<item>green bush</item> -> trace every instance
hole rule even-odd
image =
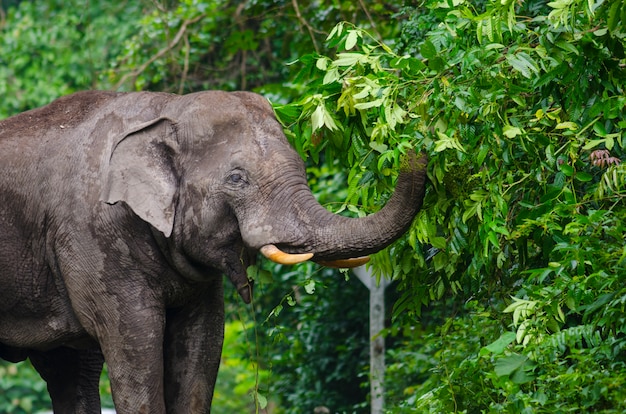
[[[265,353],[269,358],[265,362],[271,370],[272,375],[269,379],[270,392],[276,396],[284,413],[312,412],[316,407],[323,406],[335,413],[363,413],[369,410],[366,403],[368,391],[366,374],[368,370],[369,356],[368,303],[369,294],[366,287],[355,277],[347,281],[338,271],[327,269],[317,272],[309,279],[311,268],[281,273],[281,281],[273,288],[288,293],[280,304],[260,307],[260,317],[270,311],[270,315],[261,326],[269,337],[262,337]]]
[[[374,256],[374,268],[399,280],[402,296],[394,308],[403,330],[415,324],[425,305],[451,295],[481,311],[447,321],[433,331],[440,342],[429,342],[442,358],[435,358],[407,340],[407,353],[417,348],[429,364],[438,361],[422,386],[406,386],[414,391],[401,406],[440,412],[511,412],[622,411],[624,328],[623,310],[626,268],[625,231],[626,208],[625,63],[623,25],[615,24],[615,8],[626,11],[626,2],[589,3],[584,1],[562,1],[546,3],[434,1],[404,11],[401,35],[394,49],[349,23],[338,24],[328,37],[329,55],[311,54],[300,58],[300,79],[311,79],[300,100],[276,108],[297,149],[315,159],[337,161],[350,170],[346,208],[366,213],[376,209],[401,163],[403,153],[416,149],[430,153],[429,184],[423,209],[406,237],[384,253]],[[449,360],[461,365],[464,370],[450,370]],[[440,330],[458,326],[458,334]]]
[[[28,361],[15,364],[0,360],[0,398],[0,412],[5,413],[26,414],[46,410],[50,410],[51,404],[46,387],[45,383],[36,371]]]
[[[251,324],[238,320],[226,323],[224,343],[220,367],[212,406],[212,410],[216,412],[233,413],[254,412],[257,408],[266,410],[269,414],[276,401],[269,398],[267,387],[269,372],[254,362],[258,359],[252,352],[256,348],[254,330]]]
[[[52,405],[45,383],[39,374],[28,360],[18,363],[11,363],[0,359],[0,413],[22,413],[27,414],[51,410]],[[100,381],[101,406],[107,408],[113,408],[113,404],[110,385],[105,366]]]
[[[26,110],[45,105],[60,96],[80,90],[101,88],[99,80],[112,59],[120,53],[124,40],[130,36],[134,29],[131,23],[139,18],[143,9],[132,2],[114,3],[101,0],[89,2],[86,7],[83,1],[69,1],[49,0],[37,2],[22,1],[16,6],[7,9],[5,18],[0,24],[0,96],[4,97],[0,110],[0,119]]]

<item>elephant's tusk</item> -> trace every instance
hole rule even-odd
[[[303,262],[308,260],[313,257],[313,253],[291,254],[282,251],[275,246],[270,244],[271,245],[266,245],[261,248],[260,251],[265,257],[275,262],[280,264],[291,265]]]
[[[318,261],[317,263],[327,267],[338,268],[352,268],[360,266],[365,264],[369,262],[370,258],[369,256],[362,256],[364,257],[351,258],[347,259],[343,259],[328,261]]]

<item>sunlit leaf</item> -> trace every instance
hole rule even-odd
[[[574,122],[559,122],[555,127],[555,129],[566,129],[574,131],[578,129],[578,125]]]
[[[348,50],[352,49],[356,44],[359,36],[359,32],[356,30],[348,30],[348,35],[346,39],[345,48]]]
[[[519,52],[515,54],[509,54],[506,58],[509,63],[513,68],[521,73],[524,77],[528,78],[532,78],[533,75],[539,73],[539,68],[537,64],[533,58],[529,54],[525,52]]]
[[[304,288],[307,294],[313,294],[315,291],[315,286],[316,284],[314,279],[310,278],[311,279],[307,279],[306,283],[304,284]]]
[[[373,141],[369,143],[369,146],[376,151],[382,154],[388,150],[388,146],[386,144],[382,143],[378,143],[374,141]]]
[[[503,129],[503,134],[508,138],[514,138],[518,135],[522,134],[522,130],[518,127],[516,127],[509,125],[505,125]]]

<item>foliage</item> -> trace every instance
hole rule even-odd
[[[223,351],[212,408],[216,412],[228,412],[232,413],[247,412],[254,412],[256,407],[263,409],[270,408],[275,404],[271,401],[268,402],[267,390],[258,388],[268,383],[269,371],[260,368],[254,363],[258,358],[251,354],[255,348],[256,338],[246,336],[250,332],[255,332],[250,326],[245,326],[240,319],[226,323]],[[273,412],[269,410],[264,412]]]
[[[50,409],[51,404],[45,384],[29,362],[24,362],[14,364],[0,360],[0,398],[0,412],[7,413],[25,414]]]
[[[493,401],[506,396],[505,391],[493,386],[490,381],[490,377],[496,377],[489,355],[482,353],[489,338],[498,337],[503,330],[501,321],[488,317],[489,311],[475,301],[471,301],[457,308],[449,300],[436,304],[431,304],[430,313],[438,313],[437,324],[426,330],[408,331],[403,334],[403,345],[390,350],[387,360],[388,368],[386,375],[387,389],[386,401],[388,406],[394,407],[393,413],[432,412],[480,412]],[[437,312],[438,307],[445,310]]]
[[[259,343],[263,346],[261,355],[267,355],[262,361],[273,373],[268,381],[270,395],[279,399],[280,405],[285,413],[313,412],[316,407],[326,407],[333,412],[344,413],[367,412],[365,403],[368,391],[363,376],[367,371],[368,355],[368,290],[354,277],[348,281],[337,272],[330,269],[314,269],[314,265],[308,264],[288,272],[275,269],[276,279],[280,278],[280,283],[265,283],[257,289],[258,302],[256,314],[260,336]],[[272,300],[280,293],[284,295],[282,301],[277,304]]]
[[[392,247],[390,256],[377,256],[376,266],[400,281],[404,293],[394,310],[399,323],[410,324],[411,316],[420,316],[423,305],[450,293],[484,302],[484,316],[498,320],[509,315],[507,331],[493,331],[486,347],[467,348],[473,317],[464,317],[460,325],[466,331],[450,343],[439,343],[442,353],[451,350],[489,380],[489,393],[472,372],[459,383],[470,382],[459,389],[442,387],[459,375],[458,371],[433,376],[406,401],[431,401],[430,412],[465,411],[560,412],[578,408],[621,411],[624,405],[620,385],[624,380],[623,277],[626,271],[624,185],[624,71],[623,34],[619,25],[606,26],[614,5],[571,1],[543,4],[489,1],[479,4],[459,2],[427,2],[423,10],[407,9],[397,52],[360,29],[346,23],[338,24],[326,41],[338,51],[331,57],[315,54],[302,57],[300,79],[313,78],[299,101],[276,108],[298,149],[317,160],[322,154],[350,168],[347,204],[364,212],[377,205],[404,153],[415,148],[430,153],[429,175],[431,183],[423,209],[406,238]],[[436,367],[448,367],[445,357]]]
[[[3,2],[0,10],[1,50],[0,89],[4,98],[0,106],[0,118],[45,104],[59,96],[83,89],[116,89],[125,90],[146,89],[187,92],[210,88],[231,89],[259,89],[275,101],[285,101],[301,87],[285,82],[291,68],[284,64],[318,47],[337,21],[347,19],[385,35],[397,28],[389,18],[393,4],[336,2],[320,7],[314,2],[256,0],[243,3],[226,1],[132,2],[72,1],[45,0],[38,2]],[[238,400],[245,386],[229,389],[236,381],[247,385],[255,375],[242,357],[231,356],[225,348],[225,360],[218,385],[215,406],[239,404],[246,407],[249,399]],[[352,348],[345,355],[346,364],[356,368],[331,374],[311,365],[308,355],[300,353],[296,359],[285,359],[281,370],[289,372],[289,365],[300,364],[300,359],[308,361],[311,371],[307,381],[313,379],[313,369],[336,382],[352,380],[361,370],[362,349]],[[325,358],[329,361],[334,355],[334,346],[344,338],[319,335],[318,341],[326,341]],[[348,402],[327,403],[348,406],[365,395],[357,382]],[[102,385],[103,405],[110,401],[110,386],[105,381]],[[27,378],[38,377],[22,363],[18,371]],[[330,385],[319,383],[318,393],[323,393]],[[343,182],[345,178],[336,173],[325,182],[339,178]],[[303,392],[290,385],[289,391],[297,394]],[[288,398],[287,391],[272,389]],[[350,322],[362,327],[364,314],[358,322]],[[348,292],[355,288],[348,285],[341,288]],[[257,396],[271,393],[262,388]],[[324,314],[318,314],[319,319],[328,322]],[[318,296],[317,301],[326,301],[325,296]],[[331,363],[324,367],[332,373]],[[343,316],[336,310],[336,318]],[[43,382],[36,385],[43,390]],[[268,306],[264,318],[272,307]]]
[[[3,98],[0,113],[1,118],[46,104],[58,97],[79,90],[98,88],[99,74],[107,68],[112,57],[118,55],[123,39],[129,37],[133,29],[130,23],[143,11],[133,2],[89,1],[89,7],[83,7],[84,2],[77,0],[68,1],[51,0],[39,2],[20,2],[18,6],[8,9],[4,20],[0,21],[0,94]]]
[[[146,89],[183,92],[211,89],[233,90],[238,89],[261,90],[274,99],[285,100],[291,96],[299,86],[286,83],[290,69],[284,64],[303,54],[317,49],[320,42],[337,21],[348,20],[361,23],[365,27],[373,27],[385,34],[394,29],[396,25],[384,24],[375,25],[373,18],[384,23],[391,13],[383,4],[356,5],[351,2],[330,2],[322,7],[315,2],[257,0],[244,2],[195,0],[183,0],[170,7],[156,7],[139,20],[136,35],[124,42],[124,51],[117,56],[104,81],[114,89],[139,90]]]
[[[0,412],[5,413],[28,414],[51,410],[52,404],[46,388],[46,384],[41,378],[38,373],[29,361],[25,361],[15,364],[0,360]],[[101,376],[100,385],[101,403],[103,407],[113,407],[110,384],[105,367]]]

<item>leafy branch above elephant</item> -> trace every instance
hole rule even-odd
[[[0,121],[0,290],[0,357],[14,362],[29,358],[46,381],[56,413],[94,413],[100,410],[98,381],[103,362],[107,363],[117,413],[209,413],[223,342],[224,315],[222,274],[228,276],[245,302],[251,302],[252,289],[246,271],[260,252],[279,263],[290,264],[308,260],[341,267],[363,264],[364,257],[389,245],[406,231],[423,202],[427,157],[410,154],[391,199],[378,213],[357,219],[334,215],[317,203],[308,187],[303,161],[288,143],[268,101],[255,93],[210,91],[181,96],[163,93],[122,93],[95,91],[65,96],[44,107]]]

